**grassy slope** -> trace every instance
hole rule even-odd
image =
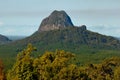
[[[57,30],[45,32],[39,33],[37,32],[31,36],[25,39],[13,42],[9,44],[0,46],[0,58],[2,58],[4,62],[6,67],[9,68],[13,63],[18,52],[25,48],[28,43],[32,43],[37,49],[37,52],[36,50],[35,55],[39,55],[43,53],[48,50],[49,51],[55,51],[57,49],[68,51],[75,53],[76,53],[76,59],[72,61],[79,65],[81,65],[85,63],[97,63],[104,59],[108,57],[116,56],[120,56],[119,55],[120,50],[119,49],[120,45],[118,40],[116,40],[112,37],[110,37],[98,34],[99,33],[94,33],[90,31],[86,30],[81,30],[81,28],[77,28],[77,27],[75,28],[68,28],[61,30]]]

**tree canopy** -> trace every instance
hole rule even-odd
[[[30,44],[29,44],[26,49],[25,49],[17,55],[17,58],[15,63],[11,70],[8,72],[7,76],[7,80],[119,80],[120,78],[120,58],[118,57],[113,57],[109,59],[104,60],[104,61],[99,64],[90,64],[86,66],[79,66],[69,61],[76,56],[73,53],[67,52],[63,50],[57,50],[54,52],[50,52],[46,51],[43,55],[37,57],[33,57],[31,53],[37,49]]]

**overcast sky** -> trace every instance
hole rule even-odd
[[[36,31],[37,31],[38,28],[43,18],[47,17],[52,11],[57,10],[65,10],[67,13],[71,18],[74,25],[81,26],[79,25],[85,24],[89,30],[96,32],[97,32],[108,35],[120,37],[120,0],[0,0],[0,34],[7,35],[30,35]]]

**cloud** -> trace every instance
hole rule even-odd
[[[113,26],[108,25],[104,26],[92,26],[88,27],[89,30],[100,33],[102,34],[111,36],[120,37],[120,33],[119,35],[120,31],[120,27],[118,26]]]
[[[9,29],[11,28],[7,29],[4,31],[4,32],[8,34],[13,33],[15,33],[16,30],[14,29]]]
[[[50,14],[51,11],[12,11],[14,12],[8,11],[10,12],[4,11],[6,12],[2,12],[0,13],[0,17],[35,17],[44,16]]]
[[[102,17],[114,16],[118,17],[118,15],[120,19],[120,14],[119,16],[120,12],[120,8],[116,8],[118,9],[90,9],[78,10],[74,10],[68,11],[71,13],[75,15],[79,15],[84,16],[82,15],[89,17],[87,16],[92,17],[94,18],[95,17],[100,17],[104,18]]]
[[[68,12],[70,15],[73,21],[73,24],[75,21],[75,25],[79,25],[84,24],[88,26],[101,25],[110,25],[115,26],[113,25],[118,26],[120,25],[120,21],[119,23],[120,19],[120,8],[115,8],[117,9],[85,9],[81,10],[83,9],[79,10],[81,9],[75,10],[69,10]]]
[[[98,17],[105,16],[103,17],[108,16],[119,16],[120,17],[119,13],[120,15],[120,8],[117,9],[85,9],[81,10],[83,9],[75,10],[66,10],[66,11],[71,13],[69,14],[79,15],[84,16],[82,15],[92,17],[100,16]],[[51,10],[45,10],[41,11],[14,11],[10,12],[12,11],[6,12],[2,12],[0,13],[0,17],[35,17],[48,15],[53,11]]]
[[[4,23],[0,21],[0,25],[1,27]]]
[[[3,25],[2,27],[4,28],[0,29],[0,34],[7,35],[13,35],[17,36],[18,35],[26,35],[24,36],[28,35],[26,36],[33,34],[36,30],[37,32],[38,27],[37,26],[23,25],[15,26],[17,25]]]

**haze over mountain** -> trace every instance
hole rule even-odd
[[[23,39],[27,37],[28,36],[7,36],[10,40],[14,41]]]

